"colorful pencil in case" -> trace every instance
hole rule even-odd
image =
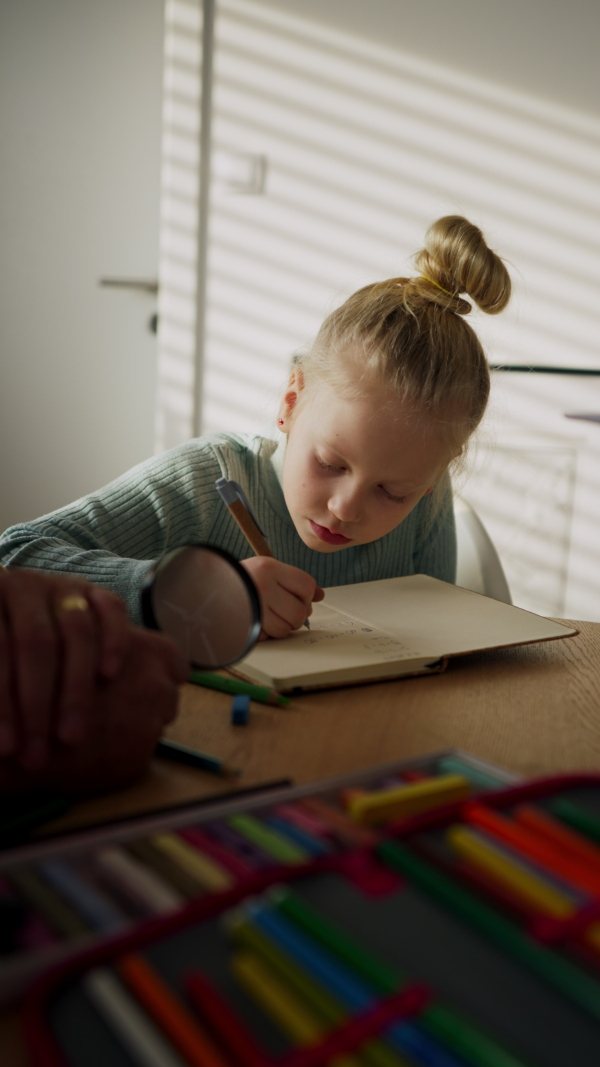
[[[252,953],[240,952],[233,956],[231,966],[234,976],[252,1000],[258,1004],[292,1042],[301,1047],[317,1043],[326,1034],[326,1028],[310,1010]],[[330,1061],[332,1067],[360,1067],[359,1061],[355,1057],[348,1054],[340,1054]]]
[[[155,756],[169,761],[178,763],[224,777],[238,777],[241,773],[241,769],[230,764],[219,758],[181,744],[163,738],[157,744],[155,751]]]
[[[310,812],[302,802],[278,804],[274,809],[275,814],[285,819],[289,822],[320,840],[329,848],[335,836],[330,828],[325,825],[322,819]]]
[[[261,901],[251,901],[246,906],[244,913],[266,937],[271,937],[282,951],[289,955],[296,965],[307,970],[314,981],[324,984],[330,995],[337,999],[347,1011],[353,1013],[367,1009],[374,1003],[375,997],[372,991],[345,966],[316,943],[312,942],[292,924]],[[408,1021],[391,1024],[380,1037],[399,1053],[413,1058],[424,1067],[464,1067],[458,1059],[422,1030],[418,1024]]]
[[[579,834],[569,829],[541,809],[531,805],[520,805],[514,809],[513,816],[518,823],[535,833],[538,837],[555,846],[568,856],[587,865],[587,867],[600,873],[600,849],[592,844]]]
[[[532,908],[559,918],[568,918],[577,907],[577,899],[568,894],[554,882],[541,875],[534,867],[521,857],[498,844],[494,839],[461,825],[454,825],[446,831],[446,840],[454,853],[488,877],[492,882],[511,891]]]
[[[252,874],[255,868],[238,854],[220,844],[198,827],[179,827],[176,832],[186,842],[213,859],[223,868],[229,871],[236,880],[242,879]]]
[[[166,914],[177,909],[185,903],[184,895],[144,863],[140,862],[122,848],[109,846],[100,849],[95,853],[94,862],[110,883],[132,903],[146,915]]]
[[[9,882],[21,898],[25,900],[48,924],[53,932],[67,939],[78,938],[90,933],[91,927],[66,900],[39,876],[37,872],[28,867],[22,866],[11,871],[8,876]]]
[[[346,845],[360,847],[373,845],[376,840],[375,834],[370,830],[357,824],[342,811],[329,802],[319,797],[304,797],[300,803],[301,808],[320,821],[322,827],[337,840]]]
[[[228,1004],[202,973],[193,970],[184,975],[183,982],[188,998],[204,1024],[237,1067],[265,1067],[266,1057],[264,1051],[260,1048],[244,1023],[231,1009]]]
[[[467,862],[491,878],[493,882],[508,890],[537,913],[561,920],[572,918],[578,910],[578,903],[572,896],[557,888],[525,865],[511,858],[491,842],[463,827],[457,826],[448,831],[448,839],[451,845]],[[596,952],[600,952],[600,922],[591,922],[581,936],[581,940]]]
[[[290,699],[277,691],[266,687],[256,685],[239,679],[221,675],[211,672],[195,670],[190,673],[188,681],[196,685],[203,686],[231,694],[245,694],[255,701],[271,705],[286,706],[290,704]]]
[[[269,892],[269,898],[278,911],[295,923],[301,929],[331,951],[341,960],[362,976],[378,993],[389,994],[396,992],[406,981],[406,976],[386,965],[352,938],[337,928],[298,895],[285,886],[278,886]],[[427,1004],[418,1017],[420,1025],[473,1067],[524,1067],[523,1063],[460,1014],[438,1002]]]
[[[49,859],[39,864],[38,871],[44,879],[56,892],[60,894],[90,928],[104,935],[109,935],[119,932],[129,925],[129,921],[116,905],[94,887],[91,882],[86,880],[67,862],[57,859]]]
[[[456,756],[441,757],[437,765],[437,772],[444,774],[458,774],[468,779],[473,787],[482,790],[496,790],[506,787],[506,781],[502,778],[480,768],[470,764]]]
[[[313,857],[329,855],[332,850],[321,840],[280,815],[272,814],[264,817],[264,821],[266,825],[290,840]]]
[[[262,933],[251,923],[238,914],[233,916],[228,925],[234,942],[252,952],[262,960],[273,972],[280,982],[288,986],[301,1000],[323,1026],[328,1029],[338,1026],[348,1018],[348,1014],[340,1004],[322,985],[315,982],[285,954],[280,951],[273,941]],[[405,1067],[407,1062],[377,1038],[371,1038],[359,1049],[360,1061],[369,1067]]]
[[[94,969],[84,976],[82,983],[87,996],[107,1025],[130,1055],[132,1062],[139,1067],[188,1067],[170,1044],[165,1040],[160,1032],[137,1003],[128,993],[112,972],[105,969]]]
[[[600,1021],[600,983],[548,949],[536,943],[477,896],[448,877],[437,867],[420,858],[406,845],[398,841],[384,841],[376,847],[381,859],[448,910],[482,933],[487,939],[518,960],[545,982],[553,986],[597,1021]]]
[[[257,846],[272,857],[276,862],[286,864],[297,864],[306,862],[311,858],[310,853],[265,824],[257,818],[249,814],[242,813],[227,817],[227,824],[251,843]]]
[[[144,957],[136,954],[129,954],[120,958],[117,964],[118,973],[143,1008],[154,1020],[164,1035],[184,1058],[186,1064],[190,1067],[232,1067],[231,1063],[200,1025],[196,1019]]]
[[[536,832],[483,805],[473,802],[464,806],[463,817],[470,825],[479,828],[518,851],[521,855],[537,864],[581,892],[599,896],[600,892],[600,873],[583,861],[564,854],[553,843],[549,844],[545,839],[539,838]]]
[[[272,856],[232,828],[224,819],[216,822],[205,825],[203,829],[217,844],[250,865],[253,871],[262,870],[273,867],[274,863]]]
[[[143,864],[155,872],[160,878],[173,887],[187,899],[193,899],[204,893],[204,887],[183,868],[147,839],[141,839],[131,842],[127,842],[127,851]]]
[[[151,837],[151,843],[197,880],[204,889],[210,892],[218,892],[229,888],[234,884],[235,880],[229,872],[204,853],[197,849],[177,835],[170,833],[162,833]]]
[[[435,807],[465,799],[470,795],[471,787],[466,778],[460,775],[445,775],[409,784],[404,784],[388,790],[373,790],[352,799],[347,807],[350,815],[359,825],[377,826],[400,819],[416,815]]]
[[[588,812],[585,808],[569,799],[561,797],[556,797],[546,802],[550,812],[586,837],[600,844],[600,820]]]

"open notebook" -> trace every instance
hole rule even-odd
[[[283,639],[262,642],[236,666],[236,672],[253,681],[282,690],[341,685],[443,670],[449,658],[467,653],[571,636],[578,631],[527,611],[424,575],[414,575],[326,589],[325,600],[314,606],[310,621],[310,631],[304,628]]]

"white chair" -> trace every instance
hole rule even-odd
[[[463,497],[455,496],[454,503],[457,537],[457,585],[486,595],[500,601],[511,604],[512,600],[509,588],[499,556],[485,527],[472,506]]]

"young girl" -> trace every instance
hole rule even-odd
[[[264,635],[279,638],[301,625],[325,587],[422,572],[452,582],[455,577],[455,540],[448,470],[483,416],[489,393],[489,371],[480,342],[463,317],[472,309],[464,294],[486,313],[501,312],[510,298],[510,279],[501,259],[487,247],[481,231],[462,217],[440,218],[427,232],[424,249],[415,256],[417,276],[374,283],[358,291],[326,319],[309,354],[296,362],[277,417],[282,443],[248,435],[216,434],[194,440],[144,462],[104,488],[34,522],[10,528],[0,540],[0,563],[78,574],[121,595],[134,622],[140,620],[139,588],[151,563],[166,550],[188,543],[206,542],[224,547],[246,566],[262,596]],[[215,490],[215,480],[222,476],[241,483],[276,559],[251,557],[248,544]]]

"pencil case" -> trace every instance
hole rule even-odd
[[[147,922],[124,936],[99,944],[40,977],[27,994],[24,1019],[29,1051],[39,1067],[148,1066],[156,1049],[162,1067],[314,1067],[318,1064],[450,1067],[596,1067],[600,1061],[600,896],[595,888],[600,864],[600,776],[574,775],[471,790],[469,795],[409,816],[390,796],[433,779],[426,770],[413,768],[371,779],[361,775],[312,795],[346,816],[350,829],[345,838],[338,823],[338,848],[304,861],[259,870],[224,891],[195,900],[174,914]],[[263,811],[282,810],[278,800]]]
[[[302,830],[302,819],[290,820],[290,805],[328,803],[331,819],[336,808],[346,820],[339,797],[346,788],[361,786],[374,787],[407,776],[445,777],[453,768],[470,774],[473,789],[492,788],[512,777],[461,752],[444,751],[419,760],[403,761],[303,787],[290,787],[288,783],[277,783],[213,800],[155,812],[55,837],[47,837],[0,852],[0,1001],[14,999],[38,971],[85,948],[155,917],[178,910],[190,899],[236,885],[257,870],[270,870],[282,863],[294,864],[318,854],[334,854],[352,843],[352,837],[326,834],[315,839]],[[355,838],[365,836],[357,829]]]

